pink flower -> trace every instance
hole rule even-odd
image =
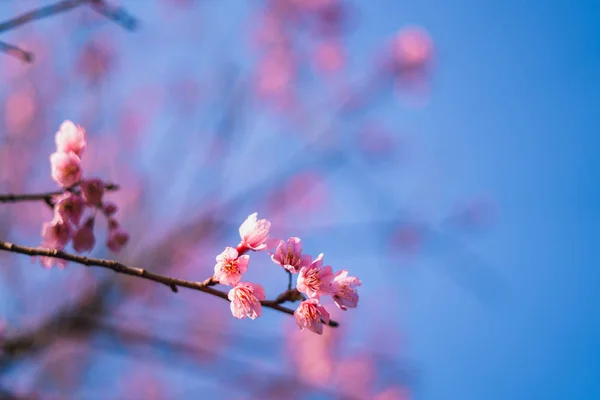
[[[85,131],[81,126],[77,125],[67,119],[61,125],[58,132],[56,133],[55,140],[57,148],[57,152],[67,153],[72,152],[80,158],[86,146]]]
[[[238,256],[239,254],[237,250],[231,247],[226,247],[224,251],[219,255],[216,258],[217,263],[214,268],[214,277],[219,283],[227,285],[235,285],[241,280],[242,274],[247,271],[249,260],[249,256],[247,255]]]
[[[96,178],[92,179],[87,179],[82,181],[80,185],[83,199],[87,205],[92,206],[97,206],[101,204],[103,195],[105,190],[104,187],[104,183],[99,179]]]
[[[302,301],[294,313],[297,325],[299,326],[300,330],[304,330],[306,328],[318,334],[323,334],[323,322],[329,323],[330,315],[322,305],[320,305],[317,299],[307,299],[309,300]]]
[[[102,210],[104,214],[108,217],[110,217],[114,215],[117,211],[118,209],[116,205],[114,203],[110,202],[104,202],[102,206]]]
[[[55,249],[62,249],[68,242],[71,236],[72,229],[68,221],[62,218],[59,215],[55,215],[52,221],[44,223],[42,227],[42,236],[43,242],[42,246]]]
[[[331,294],[333,291],[330,283],[334,277],[331,266],[322,267],[323,259],[323,254],[321,253],[309,266],[301,268],[297,281],[296,289],[299,291],[306,294],[310,298],[314,298],[318,299],[322,294]]]
[[[81,227],[74,233],[73,238],[73,247],[75,251],[79,252],[90,251],[94,247],[95,243],[95,238],[93,230],[94,228],[94,217],[89,217]]]
[[[66,267],[67,265],[67,261],[62,259],[51,257],[40,256],[40,261],[41,265],[45,268],[51,268],[55,265],[61,269]]]
[[[253,213],[243,222],[239,229],[239,232],[242,240],[240,244],[243,247],[257,251],[263,250],[267,248],[267,241],[269,237],[271,223],[265,219],[257,220],[257,213]]]
[[[52,178],[60,185],[64,187],[69,187],[80,181],[82,173],[81,170],[81,160],[75,153],[71,152],[67,153],[61,152],[55,152],[50,157]]]
[[[273,261],[292,273],[298,273],[301,268],[310,264],[312,257],[307,254],[302,254],[302,247],[301,240],[296,237],[292,237],[287,240],[287,242],[280,240],[274,253],[269,253]]]
[[[432,42],[426,31],[418,27],[407,27],[399,32],[394,39],[392,45],[392,61],[395,66],[401,70],[412,69],[418,69],[423,67],[429,62],[432,57],[433,47]]]
[[[115,252],[119,252],[122,248],[122,247],[126,245],[129,239],[129,235],[121,228],[113,223],[111,228],[109,228],[109,233],[106,245],[111,251]],[[109,225],[111,224],[109,220]]]
[[[355,288],[361,285],[361,281],[357,277],[348,276],[348,270],[342,270],[337,272],[331,285],[333,289],[333,297],[335,304],[341,309],[346,311],[348,307],[352,308],[356,308],[359,298]]]
[[[80,219],[83,212],[84,206],[83,199],[78,195],[70,192],[66,192],[58,197],[55,201],[54,211],[64,220],[70,220],[74,225],[79,225]]]
[[[231,301],[230,306],[233,316],[239,319],[243,319],[247,317],[251,319],[255,319],[261,315],[262,311],[262,306],[260,301],[266,299],[264,288],[259,284],[243,282],[239,282],[228,292],[228,299]]]

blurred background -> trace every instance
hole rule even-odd
[[[238,225],[253,211],[272,222],[272,237],[299,236],[310,255],[325,254],[325,263],[361,278],[359,307],[345,312],[327,306],[341,326],[320,336],[298,330],[292,317],[268,309],[255,321],[233,319],[226,301],[184,288],[177,295],[157,284],[73,264],[47,270],[27,256],[0,253],[1,399],[600,399],[599,244],[600,7],[596,2],[555,0],[530,2],[289,0],[113,0],[92,5],[76,1],[0,0],[0,22],[49,5],[72,9],[42,8],[38,20],[18,26],[0,24],[0,193],[36,193],[57,190],[50,176],[49,156],[54,150],[54,133],[66,118],[86,128],[89,143],[83,158],[84,174],[119,183],[122,189],[107,196],[119,206],[118,218],[132,239],[120,254],[112,254],[104,244],[106,227],[98,220],[94,257],[109,258],[171,276],[204,281],[224,246],[238,244]],[[0,204],[0,239],[37,247],[42,223],[51,218],[51,210],[41,203]],[[288,276],[263,253],[252,254],[247,279],[263,284],[270,299],[285,289]]]

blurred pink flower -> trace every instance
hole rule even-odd
[[[271,224],[268,220],[265,219],[257,220],[257,213],[253,213],[243,222],[239,229],[239,232],[242,240],[240,244],[241,247],[257,251],[263,250],[267,248],[267,241],[269,237]]]
[[[336,305],[343,310],[347,310],[348,307],[355,308],[357,305],[359,297],[356,291],[356,287],[361,285],[361,281],[357,277],[348,276],[348,270],[341,270],[336,273],[332,283],[333,293],[333,298]]]
[[[107,217],[111,217],[112,216],[117,212],[118,208],[116,204],[112,202],[104,202],[102,205],[102,211]]]
[[[95,244],[94,227],[94,217],[89,217],[80,228],[76,230],[73,236],[73,247],[75,251],[80,252],[89,251],[93,248]]]
[[[264,288],[259,284],[244,282],[240,282],[228,292],[228,299],[231,301],[230,306],[233,316],[240,319],[248,318],[255,319],[261,315],[262,311],[262,306],[260,302],[266,298]]]
[[[403,29],[398,32],[392,42],[392,48],[391,61],[397,70],[401,71],[420,69],[426,66],[432,58],[433,50],[433,44],[427,32],[419,27],[410,26]]]
[[[119,252],[127,243],[129,239],[129,234],[117,225],[115,226],[113,225],[109,230],[108,238],[106,244],[109,249],[114,252]]]
[[[302,254],[302,247],[301,240],[296,237],[291,237],[287,241],[280,240],[274,253],[269,253],[273,261],[292,273],[298,273],[302,267],[307,266],[311,263],[312,256],[306,254]]]
[[[330,285],[334,277],[331,266],[322,267],[323,259],[323,254],[321,253],[310,265],[301,268],[299,274],[296,287],[298,291],[306,294],[310,298],[319,299],[320,295],[326,294],[330,294],[334,291]]]
[[[402,387],[396,386],[392,386],[372,397],[372,400],[410,400],[411,398],[410,394],[408,390]]]
[[[86,147],[86,137],[84,128],[66,119],[61,125],[58,132],[56,133],[55,140],[57,148],[57,152],[66,153],[72,152],[79,157],[81,157]]]
[[[82,215],[84,207],[84,203],[82,198],[78,195],[70,192],[66,192],[61,195],[55,199],[55,204],[54,209],[55,213],[59,215],[62,219],[66,220],[70,220],[75,226],[79,225],[80,219]]]
[[[224,251],[215,258],[217,262],[214,268],[214,277],[219,283],[227,285],[235,285],[240,281],[243,274],[247,271],[249,260],[249,255],[244,255],[238,256],[239,254],[237,250],[231,247],[226,247]]]
[[[44,223],[42,226],[42,236],[43,242],[42,246],[44,247],[56,249],[62,249],[68,242],[71,236],[72,230],[71,226],[68,221],[62,218],[58,215],[55,215],[53,219],[49,222]]]
[[[81,178],[82,173],[81,168],[81,160],[75,153],[71,152],[67,153],[61,152],[55,152],[50,157],[52,178],[60,185],[64,187],[69,187],[77,183]]]
[[[104,184],[102,180],[95,178],[91,179],[86,179],[81,182],[80,186],[83,199],[88,206],[92,206],[96,207],[100,205],[105,191]]]
[[[298,326],[302,331],[306,328],[320,335],[323,333],[323,321],[329,324],[329,314],[323,306],[319,304],[318,299],[308,299],[300,303],[294,314]]]
[[[343,50],[341,44],[334,40],[326,40],[317,44],[314,56],[315,67],[321,72],[330,73],[338,71],[343,67],[345,62]]]

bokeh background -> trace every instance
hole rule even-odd
[[[111,2],[112,19],[85,5],[0,33],[0,40],[35,54],[31,64],[9,54],[0,54],[0,193],[55,191],[47,156],[54,151],[54,133],[65,118],[85,126],[88,136],[84,173],[121,184],[122,189],[109,197],[120,206],[119,219],[132,237],[124,252],[112,255],[103,244],[104,227],[100,221],[94,257],[113,258],[160,273],[195,280],[208,278],[223,246],[238,244],[237,226],[253,211],[271,220],[275,237],[300,236],[310,255],[322,253],[334,270],[346,268],[361,279],[359,308],[343,312],[331,311],[342,327],[319,336],[298,331],[291,317],[268,309],[255,321],[233,319],[225,301],[185,289],[176,294],[159,285],[72,264],[63,270],[45,270],[26,256],[0,254],[0,311],[3,338],[0,371],[3,397],[29,399],[333,399],[595,399],[600,397],[599,244],[600,7],[593,1],[478,2],[474,1],[356,1],[126,0]],[[0,204],[0,238],[24,245],[39,245],[41,225],[52,213],[43,203]],[[419,26],[431,39],[434,47],[417,70],[390,69],[391,46],[400,31],[409,26]],[[284,289],[288,278],[264,254],[253,254],[247,279],[263,284],[271,299]],[[1,21],[55,2],[37,0],[0,1]],[[138,22],[134,29],[126,23],[125,12]]]

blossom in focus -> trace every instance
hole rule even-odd
[[[94,228],[94,217],[89,217],[81,227],[76,230],[73,236],[73,247],[75,251],[79,252],[90,251],[94,247],[95,243],[95,238],[93,230]]]
[[[55,140],[57,148],[57,152],[66,153],[72,152],[80,158],[86,146],[85,132],[84,128],[66,119],[61,125],[58,132],[56,133]]]
[[[239,319],[243,319],[247,317],[251,319],[255,319],[261,315],[262,311],[262,306],[260,302],[266,298],[264,288],[259,284],[244,282],[239,282],[228,292],[228,298],[230,301],[230,308],[233,316]]]
[[[70,187],[80,181],[82,173],[81,168],[81,159],[73,152],[66,153],[62,152],[55,152],[50,157],[52,178],[60,185],[64,187]]]
[[[345,310],[348,308],[356,308],[358,301],[358,295],[356,291],[356,287],[361,285],[361,281],[357,277],[348,276],[348,270],[341,270],[336,273],[331,285],[333,290],[333,298],[335,303],[340,309]]]
[[[273,262],[280,265],[291,273],[298,273],[302,267],[307,266],[311,263],[312,256],[306,254],[302,254],[302,247],[301,240],[296,237],[291,237],[287,241],[280,240],[274,253],[269,253]]]
[[[259,251],[267,248],[267,241],[269,238],[271,224],[268,220],[264,219],[257,220],[257,213],[253,213],[243,222],[239,229],[239,231],[241,238],[241,246],[252,250]]]
[[[217,262],[214,268],[214,277],[219,283],[227,285],[235,285],[240,281],[243,274],[247,271],[249,260],[249,255],[240,255],[237,250],[231,247],[226,247],[224,251],[215,258]]]
[[[309,300],[302,301],[294,312],[294,316],[297,324],[300,330],[308,329],[318,334],[323,334],[323,322],[329,323],[330,315],[322,305],[320,305],[317,299],[307,299]]]
[[[66,192],[56,198],[54,207],[55,213],[59,215],[63,219],[68,221],[70,220],[74,225],[78,226],[83,212],[84,207],[84,203],[82,198],[78,195],[70,192]]]
[[[86,179],[82,181],[80,185],[82,197],[86,204],[90,206],[98,206],[102,202],[102,198],[105,190],[103,182],[100,179],[94,178],[92,179]]]
[[[322,294],[331,294],[333,290],[332,291],[331,283],[334,277],[331,266],[322,267],[323,259],[323,254],[321,253],[310,265],[301,268],[299,274],[296,287],[298,291],[305,294],[310,298],[314,298],[318,299]]]

